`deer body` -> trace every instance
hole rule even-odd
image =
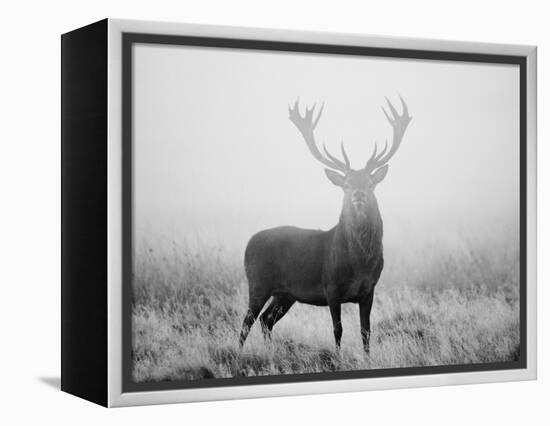
[[[313,132],[322,112],[313,120],[314,107],[306,110],[305,118],[300,115],[297,103],[290,111],[290,118],[303,135],[310,150],[316,158],[328,167],[325,171],[330,181],[345,190],[342,211],[337,225],[328,231],[303,229],[289,226],[273,228],[259,232],[250,239],[245,252],[245,269],[249,284],[249,308],[243,323],[239,344],[243,345],[249,331],[267,301],[271,298],[271,302],[259,318],[265,336],[270,336],[273,325],[285,315],[295,302],[321,306],[329,306],[336,345],[339,349],[342,334],[341,303],[358,303],[360,308],[361,333],[364,349],[368,353],[370,346],[370,314],[373,302],[375,288],[383,268],[383,224],[373,189],[386,175],[389,166],[385,164],[394,153],[410,120],[406,106],[402,100],[404,112],[401,117],[388,101],[393,118],[386,114],[394,130],[394,142],[390,151],[386,154],[387,147],[377,156],[376,148],[365,168],[358,171],[352,170],[342,144],[343,163],[325,150],[326,156],[322,155],[315,145]]]
[[[382,268],[375,268],[383,263],[382,246],[379,230],[373,230],[376,239],[371,241],[367,236],[363,242],[356,241],[354,236],[349,235],[342,223],[328,231],[312,230],[293,227],[278,227],[262,231],[253,236],[247,246],[245,257],[246,275],[251,278],[251,293],[256,297],[262,298],[258,293],[278,294],[292,300],[312,305],[325,306],[329,305],[329,297],[337,298],[340,303],[357,303],[372,291]],[[370,255],[364,255],[368,250]]]

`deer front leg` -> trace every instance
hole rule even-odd
[[[333,324],[333,329],[336,347],[338,351],[340,348],[341,339],[343,331],[342,327],[341,318],[341,304],[337,302],[331,302],[329,306]]]
[[[372,307],[374,295],[374,288],[360,303],[360,316],[361,334],[364,350],[366,354],[370,354],[370,336],[371,332],[370,323],[370,315]]]

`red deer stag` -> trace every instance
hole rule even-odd
[[[251,327],[270,296],[271,302],[259,319],[265,336],[270,338],[272,328],[289,310],[296,301],[317,306],[329,306],[336,346],[339,350],[342,335],[341,304],[350,302],[359,304],[362,341],[364,349],[369,354],[370,326],[370,316],[375,288],[383,268],[383,225],[374,191],[376,185],[384,179],[388,170],[387,163],[397,151],[411,118],[405,101],[400,97],[403,111],[401,116],[386,97],[390,113],[382,109],[393,130],[393,141],[388,151],[388,143],[378,155],[376,146],[365,167],[359,170],[352,169],[343,145],[341,149],[343,161],[330,154],[324,146],[324,154],[319,150],[313,133],[320,119],[323,106],[314,118],[315,105],[306,109],[304,117],[299,112],[299,100],[289,109],[290,119],[301,133],[312,155],[326,167],[325,172],[329,180],[335,185],[341,187],[344,193],[343,205],[338,224],[328,231],[303,229],[289,226],[278,227],[261,231],[250,239],[245,252],[245,268],[249,286],[249,304],[240,335],[240,346],[244,344]]]

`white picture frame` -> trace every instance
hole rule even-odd
[[[99,330],[90,341],[98,349],[83,348],[63,351],[65,364],[69,366],[62,373],[62,389],[107,406],[123,406],[279,396],[432,386],[529,380],[537,379],[536,316],[536,254],[537,250],[536,205],[536,141],[537,80],[536,51],[535,46],[525,46],[307,32],[109,19],[99,23],[103,40],[98,42],[106,58],[104,81],[105,94],[106,138],[100,142],[104,151],[106,191],[104,195],[106,224],[95,232],[105,233],[105,260],[101,265],[106,275],[105,298],[69,292],[79,285],[77,277],[68,272],[63,284],[65,310],[63,324],[71,322],[72,326],[66,326],[62,339],[74,348],[81,344],[75,336],[81,330],[91,330],[94,324],[78,324],[76,312],[84,302],[101,305],[106,311],[106,330]],[[126,122],[131,114],[124,93],[133,90],[130,81],[132,62],[129,56],[136,43],[186,44],[191,40],[196,47],[208,40],[208,45],[231,49],[237,46],[261,50],[267,46],[278,51],[336,52],[341,51],[359,55],[419,58],[444,61],[514,62],[520,67],[521,109],[520,141],[522,153],[522,219],[525,223],[522,229],[522,322],[522,357],[516,368],[476,370],[475,365],[467,369],[447,367],[446,373],[426,368],[426,374],[404,369],[402,374],[316,378],[311,380],[282,376],[275,382],[248,381],[243,377],[234,382],[213,382],[205,386],[182,387],[128,386],[128,373],[124,364],[128,354],[128,336],[126,331],[129,322],[125,288],[125,268],[128,264],[124,239],[127,235],[123,205],[132,204],[126,182],[133,177],[125,170],[128,160],[125,150],[131,141]],[[77,355],[88,350],[96,357],[106,357],[103,367],[93,374],[94,390],[81,388],[77,377],[79,369],[89,368]],[[67,240],[75,244],[86,242],[69,227],[63,227]],[[65,269],[78,262],[91,262],[89,257],[72,258],[68,255],[63,260]],[[65,104],[70,104],[75,85],[64,79],[63,83],[67,88]],[[63,191],[68,213],[72,205],[78,203],[73,194]],[[65,133],[65,143],[71,142],[78,131]],[[67,53],[67,67],[78,58]],[[88,42],[98,38],[95,32],[87,37]],[[91,26],[66,35],[66,40],[79,32]],[[68,171],[66,179],[73,177]]]

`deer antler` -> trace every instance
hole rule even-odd
[[[393,129],[393,140],[390,150],[386,153],[388,146],[387,139],[384,148],[378,155],[376,143],[373,153],[366,164],[365,169],[369,173],[382,166],[388,162],[393,156],[399,147],[406,129],[412,118],[409,114],[407,105],[401,96],[399,96],[402,106],[403,112],[400,116],[387,97],[385,97],[391,116],[383,107],[381,108]]]
[[[317,146],[314,135],[314,130],[317,125],[322,113],[324,107],[324,103],[314,119],[315,104],[310,108],[306,107],[305,115],[301,116],[299,109],[299,99],[297,99],[293,107],[289,107],[289,118],[299,130],[303,137],[310,151],[316,159],[329,168],[341,171],[345,174],[352,169],[342,141],[341,146],[341,150],[344,161],[342,161],[330,154],[323,144],[324,155],[320,152]]]

